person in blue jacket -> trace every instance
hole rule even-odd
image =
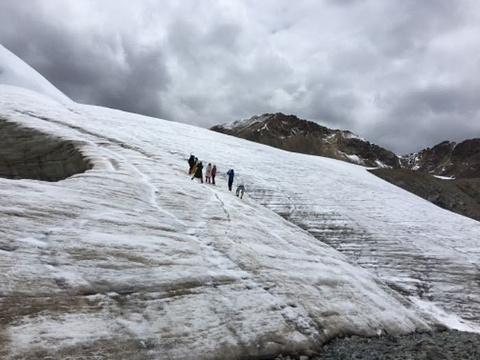
[[[227,171],[228,179],[228,188],[230,192],[232,189],[232,187],[234,179],[234,171],[235,170],[231,169]]]

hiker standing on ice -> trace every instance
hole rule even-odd
[[[192,174],[192,171],[196,163],[194,155],[190,155],[190,158],[188,159],[189,169],[189,174]]]
[[[231,169],[227,171],[228,179],[228,188],[230,192],[232,189],[232,187],[234,179],[234,171],[235,170]]]
[[[215,185],[215,177],[217,172],[217,168],[216,165],[213,165],[212,171],[211,174],[212,180],[212,184]]]
[[[203,182],[203,175],[202,171],[203,169],[203,165],[201,161],[199,161],[196,166],[195,168],[195,172],[193,176],[192,177],[192,181],[195,178],[199,178],[202,184]]]
[[[211,183],[212,166],[210,162],[207,166],[205,174],[205,179],[206,183]]]

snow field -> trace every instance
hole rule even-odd
[[[7,309],[0,338],[5,355],[20,357],[35,354],[39,356],[96,355],[127,357],[138,353],[157,358],[168,358],[265,356],[289,353],[314,354],[325,340],[343,334],[377,335],[383,332],[402,333],[429,328],[428,322],[408,307],[406,300],[388,290],[377,279],[342,255],[255,201],[253,195],[257,189],[269,189],[272,193],[289,196],[294,207],[296,194],[310,192],[320,174],[331,173],[323,178],[319,188],[335,193],[335,189],[350,183],[343,177],[357,175],[367,184],[373,178],[356,167],[331,160],[292,154],[189,126],[97,107],[55,103],[39,95],[3,85],[0,89],[0,112],[7,120],[80,144],[84,153],[95,165],[93,169],[57,183],[48,183],[32,180],[0,180],[2,207],[0,227],[5,236],[1,241],[0,309]],[[191,153],[218,166],[217,187],[192,181],[187,174],[187,158]],[[240,200],[226,189],[225,171],[233,167],[247,189],[246,199]],[[322,204],[327,196],[323,191],[321,197],[309,199]]]

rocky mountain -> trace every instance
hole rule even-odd
[[[381,169],[373,170],[372,173],[443,208],[480,221],[480,138],[475,138],[458,143],[445,141],[431,148],[425,149],[417,153],[401,156],[402,169]]]
[[[401,158],[402,167],[405,168],[437,175],[458,178],[480,178],[480,138],[474,138],[458,143],[446,141],[442,142],[431,148],[425,149],[417,153],[406,155]]]
[[[329,129],[314,122],[300,119],[294,115],[286,115],[282,113],[268,114],[254,116],[249,119],[236,121],[230,124],[225,124],[212,127],[211,130],[290,151],[313,155],[319,155],[365,166],[380,167],[400,167],[399,158],[392,152],[361,138],[349,131]]]

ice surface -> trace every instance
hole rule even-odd
[[[368,173],[365,168],[327,158],[291,153],[191,126],[93,106],[58,103],[33,92],[0,85],[0,117],[26,128],[34,128],[58,139],[74,141],[94,165],[93,169],[55,183],[27,180],[0,179],[0,256],[0,312],[0,356],[84,356],[176,358],[271,356],[281,353],[313,354],[326,339],[347,334],[404,333],[429,326],[438,319],[473,329],[479,324],[473,316],[469,324],[464,306],[471,299],[470,311],[478,310],[478,283],[442,281],[443,273],[417,278],[410,268],[430,256],[448,265],[459,264],[473,273],[480,254],[478,222],[447,212]],[[218,166],[217,186],[192,181],[187,174],[187,159],[191,153]],[[227,190],[225,172],[234,167],[237,181],[248,188],[243,201]],[[430,292],[414,305],[387,286],[387,282],[415,300],[421,296],[407,287],[422,284]],[[350,259],[327,244],[349,248]],[[391,268],[382,262],[394,250],[396,256],[391,259]],[[307,232],[278,215],[300,224]],[[465,293],[454,296],[459,289]]]

